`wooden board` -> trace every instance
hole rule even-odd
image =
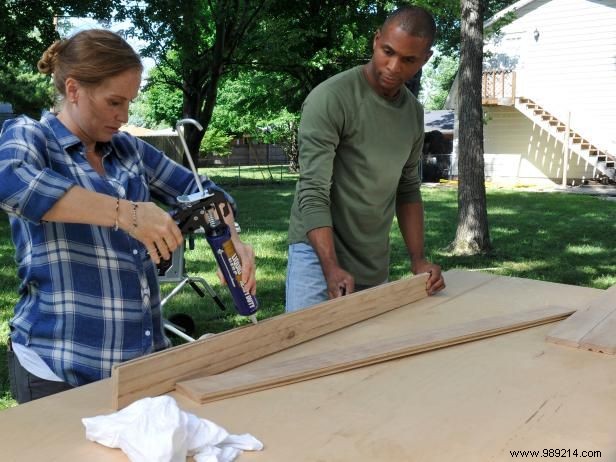
[[[616,284],[593,300],[583,309],[578,311],[566,320],[558,324],[545,339],[549,342],[598,352],[616,354]]]
[[[359,322],[421,299],[427,296],[425,288],[428,274],[422,274],[401,280],[325,302],[303,310],[282,315],[262,321],[255,325],[245,326],[115,366],[112,372],[112,409],[119,409],[143,397],[159,395],[173,390],[177,382],[185,379],[216,374]]]
[[[302,357],[247,371],[232,371],[177,383],[176,390],[198,403],[203,404],[208,402],[285,385],[345,371],[402,357],[503,334],[560,320],[572,314],[573,309],[560,307],[548,307],[506,315],[490,317],[427,332],[414,333],[391,339],[363,344],[319,354]]]

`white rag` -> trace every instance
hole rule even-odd
[[[120,448],[132,462],[185,462],[187,456],[193,456],[196,462],[233,462],[243,450],[263,450],[263,444],[251,434],[231,435],[223,428],[212,422],[181,410],[174,399],[168,396],[161,396],[153,398],[144,398],[115,413],[81,419],[86,429],[86,438],[111,448]]]

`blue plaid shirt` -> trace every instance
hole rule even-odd
[[[168,158],[152,146],[126,133],[119,133],[103,146],[103,163],[106,174],[103,178],[90,165],[85,156],[85,146],[52,114],[48,113],[38,122],[24,116],[5,122],[0,139],[0,206],[9,216],[20,281],[20,297],[10,324],[12,341],[33,348],[60,378],[72,385],[81,385],[110,376],[112,365],[170,346],[163,332],[158,280],[155,266],[147,255],[145,247],[122,230],[92,225],[45,222],[41,218],[74,185],[115,197],[136,201],[158,200],[170,206],[175,205],[177,196],[199,191],[191,172]],[[204,179],[203,187],[220,190],[210,181]]]

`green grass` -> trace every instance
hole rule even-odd
[[[616,202],[588,196],[557,193],[538,193],[488,188],[488,209],[490,230],[494,251],[490,256],[459,257],[448,254],[445,249],[454,237],[457,217],[457,191],[450,187],[426,188],[423,192],[426,214],[426,251],[429,258],[438,263],[446,270],[455,268],[480,269],[497,274],[579,285],[604,289],[616,283]],[[272,175],[265,169],[245,167],[236,168],[208,169],[209,176],[233,194],[240,207],[238,220],[242,228],[242,239],[254,246],[257,257],[257,293],[262,309],[257,315],[261,319],[282,313],[284,308],[284,283],[287,253],[286,239],[289,213],[294,191],[295,177],[279,167],[271,168]],[[0,409],[15,404],[9,397],[5,353],[9,319],[17,297],[17,280],[7,219],[0,222]],[[220,311],[209,297],[200,298],[190,287],[186,287],[165,306],[165,315],[187,313],[196,321],[196,335],[230,329],[248,321],[232,311]],[[216,276],[214,259],[204,238],[197,236],[194,250],[186,251],[186,269],[189,274],[204,277],[221,296],[228,307],[232,306],[227,290],[220,285]],[[391,233],[392,246],[391,279],[396,280],[409,274],[408,260],[398,231],[395,225]],[[174,286],[166,283],[161,289],[167,294]]]

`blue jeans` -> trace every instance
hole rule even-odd
[[[286,281],[286,301],[285,308],[286,312],[292,312],[328,300],[327,284],[321,268],[320,262],[316,253],[310,245],[303,243],[296,243],[289,246],[288,255],[288,261]]]
[[[298,243],[289,245],[288,256],[288,261],[286,283],[286,301],[285,308],[286,312],[293,312],[328,300],[329,299],[326,281],[317,255],[312,246],[304,243]],[[355,284],[355,292],[367,289],[374,286]]]

